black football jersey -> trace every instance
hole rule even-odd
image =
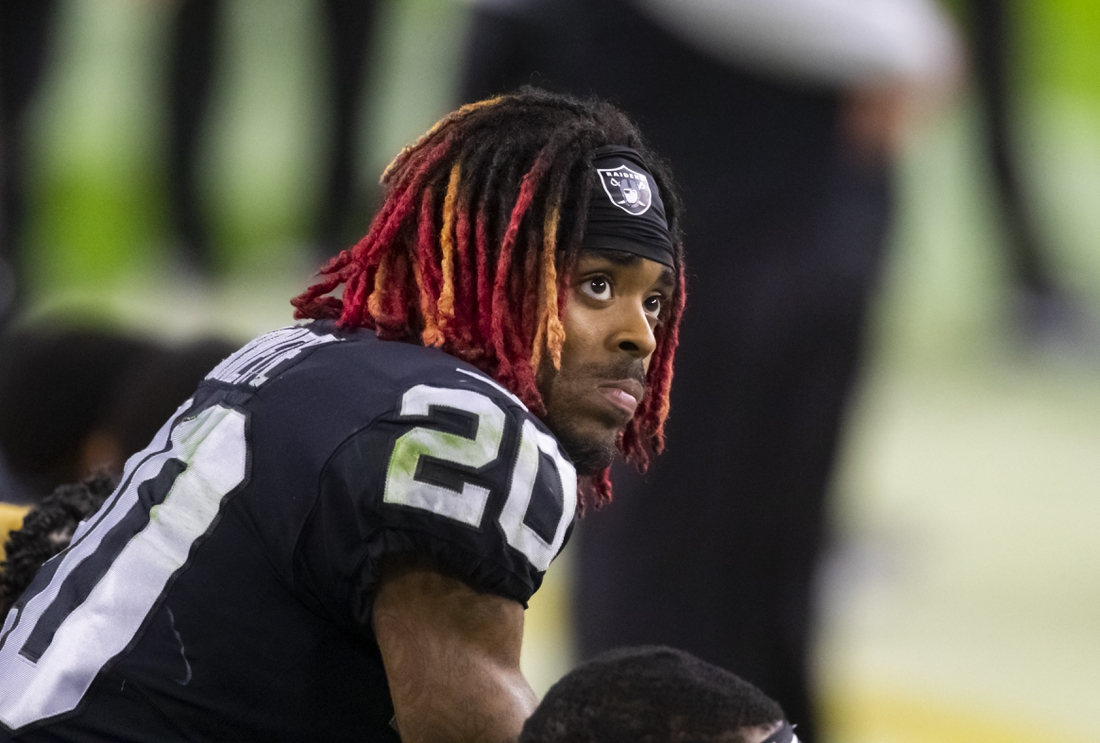
[[[145,449],[128,461],[122,483],[100,511],[79,527],[69,548],[45,564],[0,630],[0,741],[397,741],[386,677],[369,621],[381,564],[387,554],[425,553],[476,588],[526,604],[570,532],[576,503],[576,471],[552,435],[513,395],[476,369],[438,350],[377,339],[371,331],[344,332],[325,321],[263,335],[220,364]]]

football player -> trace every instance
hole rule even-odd
[[[625,116],[606,103],[527,90],[459,108],[399,155],[383,175],[387,195],[365,238],[322,268],[319,281],[292,302],[304,324],[263,335],[218,365],[144,450],[130,459],[118,488],[95,515],[77,529],[70,547],[46,563],[9,613],[0,633],[0,741],[495,741],[514,740],[537,701],[519,669],[524,606],[569,535],[575,512],[610,500],[606,471],[615,450],[642,467],[660,449],[684,290],[678,202],[666,171]]]

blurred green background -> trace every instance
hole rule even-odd
[[[867,371],[850,419],[834,500],[835,546],[823,571],[817,672],[832,741],[843,743],[1100,741],[1100,360],[1093,347],[1026,350],[1012,330],[1012,299],[986,166],[979,156],[974,104],[966,94],[947,115],[916,135],[899,169],[900,204],[888,270],[874,319]],[[203,145],[203,197],[216,239],[220,277],[211,284],[180,276],[168,227],[161,153],[165,131],[164,60],[170,3],[136,0],[72,0],[63,6],[53,62],[32,116],[32,214],[27,233],[31,315],[67,307],[170,337],[216,331],[243,337],[290,321],[288,298],[302,288],[312,270],[307,233],[321,194],[319,156],[328,113],[317,62],[322,36],[316,8],[305,0],[238,0],[228,5],[225,54]],[[1060,278],[1091,313],[1100,307],[1100,0],[1018,0],[1013,6],[1019,31],[1015,134],[1044,235]],[[359,165],[366,213],[374,182],[389,158],[452,106],[465,26],[465,7],[448,0],[390,0],[370,67]],[[559,563],[532,604],[524,661],[537,689],[543,690],[572,663],[567,615],[568,569]]]

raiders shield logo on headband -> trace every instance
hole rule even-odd
[[[597,169],[603,187],[612,203],[632,215],[642,215],[649,209],[652,203],[652,191],[646,174],[640,173],[625,165],[621,165],[613,168]]]

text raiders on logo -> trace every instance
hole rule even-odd
[[[629,213],[636,216],[644,214],[650,207],[652,203],[652,191],[649,184],[647,175],[638,172],[625,165],[621,165],[613,168],[596,169],[604,189],[613,204]]]

